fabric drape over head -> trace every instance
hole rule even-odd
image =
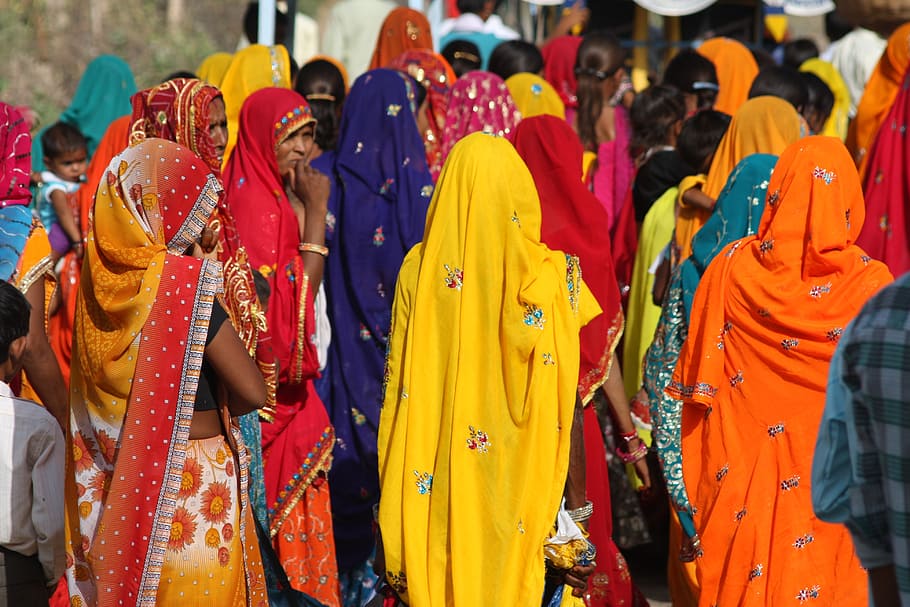
[[[350,81],[347,70],[343,62],[336,58],[328,55],[318,54],[311,57],[307,62],[307,64],[320,60],[325,61],[330,63],[338,69],[342,76],[342,79],[344,83],[345,93],[350,90]]]
[[[31,197],[29,182],[31,139],[28,126],[18,109],[0,101],[0,280],[9,281],[17,271],[27,241],[32,229],[32,212],[28,207]]]
[[[585,325],[580,334],[581,352],[578,391],[583,403],[587,404],[609,374],[612,354],[621,336],[624,324],[619,287],[616,280],[609,237],[601,233],[594,239],[589,232],[592,226],[603,226],[606,222],[606,214],[601,204],[583,184],[581,176],[583,147],[571,127],[565,121],[552,116],[541,116],[521,121],[515,133],[515,147],[531,172],[541,203],[541,240],[545,245],[578,257],[586,281],[604,313]]]
[[[867,82],[861,99],[858,104],[855,118],[851,123],[846,143],[857,162],[861,180],[865,180],[868,152],[896,99],[905,74],[910,66],[910,23],[906,23],[894,31],[889,38],[885,49]]]
[[[574,110],[578,105],[577,94],[577,80],[574,70],[578,49],[582,41],[582,37],[565,35],[555,38],[542,47],[541,51],[544,59],[544,77],[553,87],[559,95],[566,108]]]
[[[330,226],[326,241],[332,252],[326,263],[325,280],[332,337],[326,368],[318,386],[339,440],[331,475],[337,552],[341,570],[348,570],[366,560],[372,548],[372,506],[377,502],[378,488],[376,443],[383,371],[396,279],[405,255],[423,236],[426,214],[433,191],[432,179],[425,164],[422,142],[416,126],[413,81],[395,70],[371,70],[357,79],[345,103],[334,167],[335,186],[329,202]]]
[[[442,166],[441,143],[449,92],[456,80],[453,70],[442,56],[429,50],[420,49],[407,51],[394,60],[389,67],[406,73],[426,88],[428,97],[427,112],[428,131],[422,134],[426,151],[427,163],[434,181],[438,176]]]
[[[330,605],[337,604],[337,573],[328,508],[329,490],[324,477],[331,465],[334,436],[326,411],[313,388],[311,379],[317,376],[319,365],[315,336],[314,298],[319,285],[310,285],[299,251],[299,225],[278,169],[276,151],[280,143],[314,120],[305,99],[296,92],[285,88],[267,88],[256,91],[245,101],[240,114],[240,132],[234,154],[229,159],[224,174],[229,208],[236,224],[239,241],[246,249],[250,265],[267,279],[270,289],[266,316],[272,353],[279,370],[274,419],[261,425],[269,530],[293,586]]]
[[[489,72],[473,71],[464,75],[456,81],[449,95],[445,125],[442,138],[442,156],[444,161],[451,149],[460,139],[473,132],[481,132],[511,138],[521,116],[504,81],[498,76]]]
[[[713,62],[717,73],[719,89],[715,104],[714,109],[734,116],[741,106],[748,98],[748,93],[754,79],[758,74],[759,70],[756,62],[752,54],[746,46],[739,42],[729,38],[720,37],[707,40],[697,48],[697,52]]]
[[[393,61],[406,51],[422,49],[430,51],[434,49],[430,25],[426,17],[420,12],[410,8],[399,7],[392,10],[385,19],[381,27],[374,52],[368,69],[386,68],[390,67]]]
[[[216,87],[220,86],[229,67],[233,59],[233,54],[225,52],[218,52],[212,54],[205,58],[196,70],[196,74],[199,79]]]
[[[228,140],[225,151],[223,164],[225,168],[238,137],[240,112],[245,101],[254,92],[267,87],[291,88],[290,62],[288,53],[284,45],[267,46],[259,44],[254,44],[235,53],[219,87],[223,94],[228,125]]]
[[[770,182],[766,207],[756,235],[736,241],[719,253],[704,275],[695,296],[689,331],[668,393],[683,401],[682,428],[683,473],[705,555],[698,562],[701,604],[780,604],[803,596],[823,599],[827,605],[866,604],[865,574],[856,558],[846,528],[819,522],[812,509],[809,483],[815,438],[824,404],[827,367],[839,336],[867,299],[892,278],[884,265],[869,258],[854,242],[864,221],[863,199],[854,164],[839,140],[816,136],[791,144],[779,159]]]
[[[906,131],[910,121],[910,72],[904,78],[904,83],[869,151],[866,177],[863,181],[868,221],[864,225],[857,242],[870,256],[884,262],[895,276],[900,276],[910,269],[910,213],[907,208],[910,201],[910,180],[907,169],[910,158],[910,148],[906,136]]]
[[[747,156],[758,153],[778,155],[789,145],[805,135],[801,118],[791,104],[777,97],[763,96],[747,100],[733,116],[732,120],[713,157],[703,191],[716,200],[736,165]]]
[[[149,139],[114,157],[98,189],[92,229],[87,242],[80,296],[77,304],[71,391],[73,474],[67,478],[67,581],[72,598],[93,605],[103,596],[104,602],[154,606],[167,550],[196,527],[174,503],[181,490],[190,426],[214,297],[221,288],[220,263],[182,255],[199,238],[223,191],[218,179],[191,151],[165,140]],[[265,602],[262,569],[247,572],[250,589],[247,605]],[[242,525],[240,531],[250,549],[256,550],[254,530]]]
[[[66,110],[60,115],[59,120],[77,128],[87,139],[89,157],[91,157],[111,122],[119,117],[130,113],[130,98],[136,91],[136,84],[129,66],[121,58],[111,55],[101,55],[90,62],[83,73],[72,100]],[[44,171],[44,155],[40,135],[34,138],[32,150],[32,171]]]
[[[517,605],[539,601],[544,588],[543,542],[552,527],[565,484],[579,363],[578,330],[599,311],[579,274],[576,257],[550,250],[540,242],[541,214],[533,179],[513,147],[503,139],[476,133],[456,145],[443,170],[429,213],[424,239],[404,260],[396,292],[379,437],[379,465],[382,494],[379,513],[389,583],[407,604],[430,606],[490,604]]]
[[[508,78],[505,82],[520,113],[523,118],[541,115],[550,115],[565,120],[565,107],[555,89],[545,80],[536,74],[524,73],[518,73]]]
[[[816,58],[812,58],[805,61],[800,67],[800,71],[813,73],[825,82],[834,95],[834,104],[821,134],[839,138],[842,142],[846,139],[849,120],[850,100],[850,92],[840,73],[830,62]]]

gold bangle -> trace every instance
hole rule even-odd
[[[329,250],[327,246],[311,243],[307,243],[306,242],[298,244],[298,251],[302,253],[305,252],[315,253],[324,257],[324,258],[328,258]]]

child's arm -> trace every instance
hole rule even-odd
[[[712,211],[716,203],[716,200],[706,194],[698,187],[692,187],[683,192],[681,199],[684,204],[692,207],[709,211]]]
[[[56,189],[50,193],[49,197],[58,221],[65,234],[72,244],[81,246],[82,238],[81,232],[77,224],[72,210],[66,199],[66,193],[61,189]]]

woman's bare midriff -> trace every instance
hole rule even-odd
[[[219,414],[217,410],[209,410],[207,411],[194,411],[193,418],[191,424],[189,438],[192,440],[196,440],[214,437],[223,433]]]

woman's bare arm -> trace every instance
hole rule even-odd
[[[266,401],[267,395],[266,386],[262,376],[230,322],[224,322],[205,350],[205,357],[214,369],[222,386],[226,389],[228,396],[228,407],[232,416],[240,416],[261,408]]]

